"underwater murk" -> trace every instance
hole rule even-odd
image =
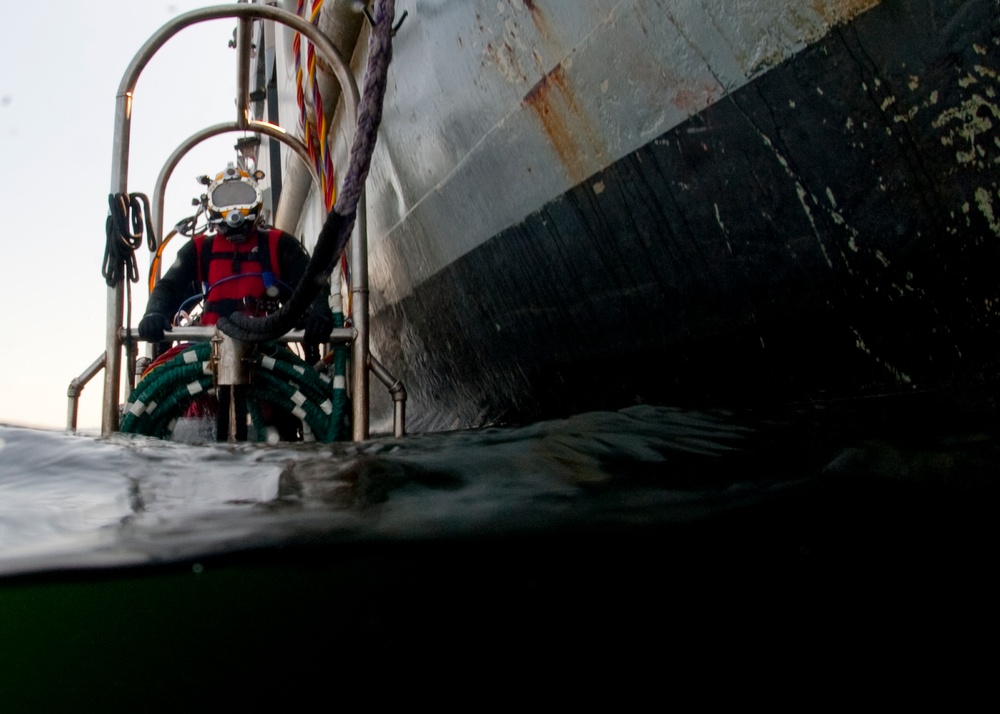
[[[456,666],[498,657],[526,672],[558,662],[594,667],[599,662],[666,661],[760,664],[763,651],[797,667],[848,646],[853,660],[961,656],[967,639],[996,633],[997,499],[1000,469],[999,423],[994,394],[985,389],[974,393],[934,392],[750,409],[684,409],[642,405],[523,426],[373,439],[365,443],[260,445],[168,442],[121,434],[110,438],[0,426],[0,700],[31,710],[48,703],[99,706],[134,700],[175,708],[196,690],[261,695],[260,679],[289,682],[298,695],[365,673],[449,662]]]

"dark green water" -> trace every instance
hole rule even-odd
[[[0,426],[0,700],[23,712],[55,708],[176,710],[220,696],[227,704],[303,701],[368,678],[427,669],[468,683],[508,678],[552,684],[556,666],[580,673],[574,692],[620,669],[670,664],[670,673],[768,669],[772,674],[837,661],[859,676],[894,663],[956,663],[996,632],[996,510],[1000,468],[1000,421],[990,392],[924,394],[755,410],[686,410],[643,406],[522,427],[377,440],[358,446],[278,448],[172,444],[122,436],[109,440]],[[984,661],[970,657],[968,673]]]

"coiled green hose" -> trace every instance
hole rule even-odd
[[[347,414],[346,371],[347,348],[334,349],[332,364],[332,377],[313,368],[286,347],[273,343],[261,344],[255,353],[247,406],[259,441],[263,440],[268,425],[264,423],[262,405],[267,404],[302,421],[304,438],[329,443],[346,437],[350,431],[345,418]],[[203,394],[215,395],[214,380],[210,364],[211,345],[197,342],[149,371],[134,389],[124,407],[120,428],[121,432],[168,438],[178,417],[182,416],[194,399]]]

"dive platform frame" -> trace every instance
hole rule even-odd
[[[355,131],[360,98],[357,84],[348,63],[329,38],[315,26],[292,12],[268,5],[241,3],[197,9],[178,16],[161,27],[137,52],[125,72],[117,91],[110,191],[112,195],[129,193],[127,185],[133,92],[142,71],[159,49],[173,36],[192,25],[213,20],[236,18],[237,79],[236,120],[203,128],[181,143],[168,158],[157,179],[151,206],[151,217],[158,245],[163,232],[164,195],[167,182],[181,159],[194,147],[209,138],[225,133],[246,132],[264,135],[291,148],[309,170],[315,187],[320,188],[320,179],[305,144],[279,125],[250,118],[251,47],[254,21],[270,21],[291,28],[311,42],[340,85],[348,130]],[[405,388],[369,353],[368,250],[365,190],[361,190],[354,232],[348,244],[350,270],[351,326],[334,330],[329,342],[351,346],[349,375],[352,441],[366,440],[370,435],[369,372],[388,389],[394,403],[393,432],[396,437],[405,434]],[[107,290],[106,351],[71,383],[68,390],[67,430],[76,430],[80,395],[85,385],[104,369],[101,436],[106,437],[119,430],[123,352],[126,343],[139,343],[137,331],[123,324],[126,276]],[[216,327],[173,327],[170,340],[209,341],[220,335]],[[301,342],[302,331],[292,331],[277,341]]]

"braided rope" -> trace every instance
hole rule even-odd
[[[336,176],[329,144],[329,124],[320,92],[316,69],[315,46],[310,42],[307,49],[308,83],[311,96],[314,122],[310,122],[306,107],[301,64],[301,35],[296,31],[293,42],[296,65],[297,98],[304,140],[309,154],[320,178],[320,190],[322,194],[324,210],[328,212],[332,209],[336,195]],[[337,294],[336,305],[333,310],[334,327],[340,328],[345,324],[344,307],[339,297],[341,282],[339,274],[333,282],[332,288]],[[324,0],[313,0],[308,21],[317,27]],[[343,277],[349,276],[349,271],[346,261],[342,256],[341,265]],[[298,0],[296,14],[303,16],[305,0]],[[347,353],[348,347],[340,345],[333,348],[335,353]],[[336,360],[338,364],[344,362],[345,358]]]
[[[306,112],[302,79],[301,54],[301,34],[296,31],[293,36],[293,41],[292,46],[293,50],[296,88],[296,99],[300,112],[300,120],[304,137],[307,130],[308,122]],[[301,17],[304,4],[304,0],[297,0],[296,15]]]
[[[377,0],[374,9],[374,24],[369,40],[369,55],[354,141],[351,151],[351,160],[344,178],[344,184],[333,209],[342,215],[348,215],[355,211],[368,174],[377,136],[377,131],[382,119],[383,101],[387,85],[388,67],[392,58],[392,27],[394,16],[394,0]]]
[[[237,313],[219,320],[218,325],[223,332],[236,339],[253,342],[268,341],[291,329],[328,279],[353,230],[357,207],[368,174],[382,116],[382,105],[387,85],[387,73],[392,54],[391,37],[395,0],[376,0],[363,93],[357,121],[357,128],[342,189],[319,234],[314,252],[303,278],[291,297],[279,311],[266,317],[256,318]]]
[[[320,178],[325,210],[329,211],[332,207],[336,192],[336,180],[332,157],[328,144],[329,126],[319,88],[316,69],[317,65],[315,48],[310,42],[306,48],[306,73],[302,67],[302,36],[297,31],[293,37],[293,53],[295,62],[296,98],[300,114],[299,118],[304,143]],[[319,16],[324,0],[313,0],[308,20],[312,25],[318,26]],[[295,13],[304,18],[305,0],[298,0]],[[307,107],[307,89],[310,101]]]

